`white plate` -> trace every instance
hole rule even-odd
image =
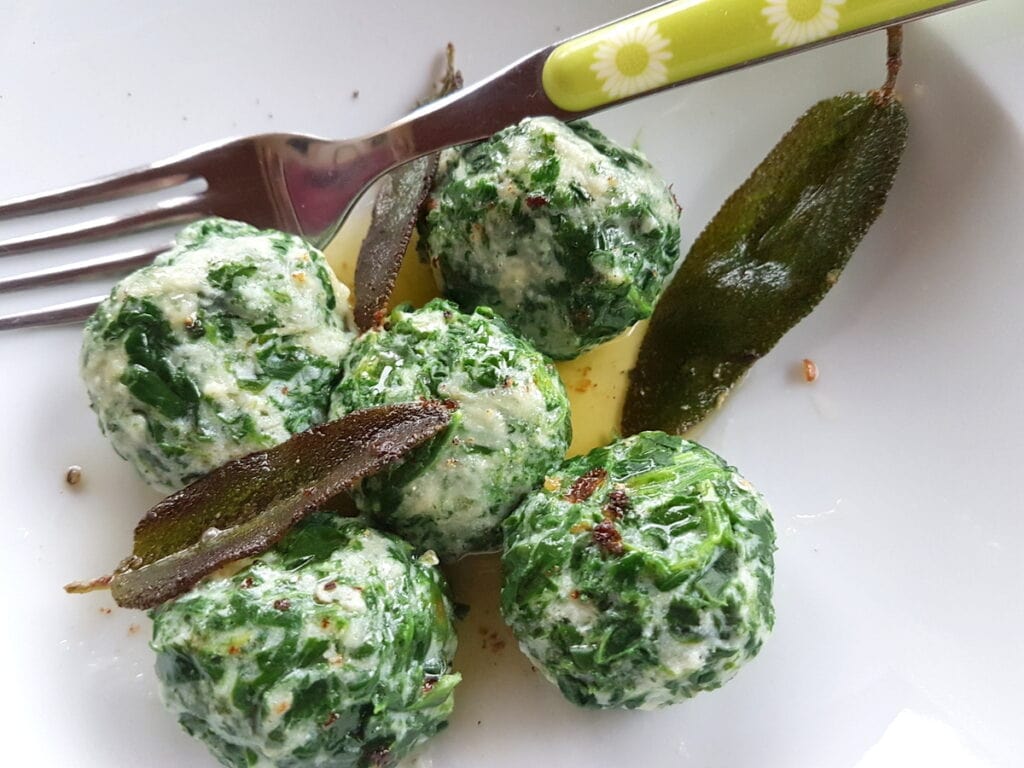
[[[725,688],[656,714],[576,710],[532,671],[504,634],[492,599],[477,603],[464,626],[459,663],[465,676],[451,728],[426,749],[419,762],[436,766],[848,766],[1024,766],[1021,735],[1024,633],[1021,568],[1024,342],[1024,202],[1024,2],[990,0],[908,29],[902,89],[913,124],[909,150],[887,210],[824,305],[762,362],[700,438],[742,469],[773,501],[779,532],[776,631],[759,658]],[[0,199],[109,172],[231,134],[285,129],[344,136],[376,128],[400,114],[425,90],[442,43],[453,40],[468,78],[481,77],[529,50],[642,5],[631,1],[420,3],[179,1],[174,4],[52,1],[7,5],[0,35]],[[144,615],[110,608],[108,596],[65,597],[63,582],[103,572],[129,550],[131,526],[154,499],[98,432],[77,375],[78,329],[67,328],[0,335],[3,427],[0,437],[0,506],[3,528],[3,616],[0,633],[0,763],[39,766],[213,766],[203,747],[186,737],[157,702]],[[876,35],[650,98],[600,117],[598,124],[623,143],[637,140],[672,183],[684,207],[684,246],[802,110],[820,97],[879,84],[884,39]],[[88,293],[77,287],[3,301],[3,309]],[[805,356],[816,360],[822,375],[813,386],[800,382],[795,369]],[[63,483],[65,468],[82,464],[84,483],[74,491]],[[67,256],[8,259],[4,272]],[[483,594],[496,588],[494,569],[477,577]]]

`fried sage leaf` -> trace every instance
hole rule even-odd
[[[428,401],[361,410],[298,434],[274,448],[231,461],[154,506],[136,526],[134,552],[115,572],[109,583],[114,600],[123,607],[148,609],[187,591],[203,577],[232,561],[262,553],[282,538],[289,528],[365,477],[375,473],[440,432],[450,421],[450,407],[443,403]]]
[[[847,261],[881,211],[896,174],[906,142],[908,125],[904,108],[885,90],[866,94],[847,94],[820,102],[804,114],[743,185],[728,200],[700,236],[657,305],[631,377],[621,425],[625,435],[655,429],[683,434],[716,407],[748,368],[769,351],[787,331],[812,310],[835,283]]]
[[[358,254],[354,279],[355,291],[354,317],[360,330],[365,331],[382,323],[405,254],[421,207],[431,187],[438,165],[439,154],[435,153],[404,164],[384,177],[374,202],[370,227]],[[446,50],[447,56],[446,72],[440,84],[435,98],[440,98],[462,87],[462,75],[454,66],[454,47],[449,43]]]

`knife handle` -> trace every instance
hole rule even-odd
[[[542,82],[544,92],[553,104],[569,113],[588,112],[657,90],[861,33],[962,5],[973,0],[673,0],[557,44],[543,65]]]

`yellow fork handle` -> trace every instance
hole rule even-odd
[[[967,0],[674,0],[569,40],[556,47],[543,66],[542,84],[548,98],[559,108],[571,112],[585,112],[663,88],[844,37],[966,4]]]

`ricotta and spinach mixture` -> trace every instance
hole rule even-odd
[[[569,359],[619,333],[650,314],[665,281],[679,259],[679,209],[667,185],[639,152],[618,146],[583,121],[567,125],[552,118],[529,118],[481,143],[444,153],[420,228],[422,248],[434,267],[441,290],[466,310],[488,305],[541,351],[556,359]]]
[[[566,391],[553,365],[485,308],[465,315],[449,302],[437,299],[417,310],[402,306],[395,310],[384,328],[363,334],[354,344],[345,364],[344,374],[332,397],[331,416],[337,417],[358,409],[425,398],[453,401],[458,407],[446,432],[419,449],[397,467],[365,480],[354,495],[358,506],[421,549],[433,549],[443,560],[501,547],[500,522],[564,455],[572,433]]]
[[[679,254],[678,210],[670,191],[639,153],[618,147],[587,124],[539,118],[525,121],[478,145],[446,154],[421,226],[423,244],[451,301],[437,298],[418,310],[403,304],[380,326],[354,339],[348,312],[348,290],[338,282],[320,252],[293,236],[214,218],[186,227],[172,250],[119,283],[85,326],[82,375],[101,427],[116,448],[156,489],[175,490],[233,458],[275,445],[309,426],[368,407],[427,399],[449,401],[453,407],[448,429],[352,491],[363,518],[348,520],[322,510],[295,527],[279,544],[233,574],[212,579],[154,610],[153,647],[165,702],[183,726],[229,768],[388,767],[444,725],[453,707],[455,635],[439,561],[503,547],[502,609],[524,651],[569,700],[588,707],[657,708],[720,685],[757,652],[771,627],[774,532],[768,507],[748,483],[714,454],[683,439],[649,431],[562,463],[571,436],[566,390],[549,357],[571,358],[647,316]]]
[[[757,653],[775,621],[772,605],[774,530],[768,506],[744,478],[711,452],[682,438],[648,431],[566,462],[506,520],[501,606],[523,649],[538,667],[572,702],[591,707],[658,708],[722,685]]]
[[[232,577],[212,580],[153,611],[153,643],[164,702],[187,732],[204,742],[220,761],[231,768],[319,766],[337,768],[391,765],[445,725],[453,706],[452,692],[461,677],[451,669],[457,642],[445,585],[432,556],[414,557],[408,544],[392,535],[375,531],[362,521],[321,512],[302,523],[274,548]]]
[[[184,228],[172,249],[119,283],[86,324],[81,357],[82,376],[101,428],[121,456],[133,464],[151,486],[165,492],[176,490],[231,459],[275,445],[325,419],[331,390],[354,336],[348,308],[348,289],[338,281],[321,253],[296,236],[220,219],[207,219]]]

